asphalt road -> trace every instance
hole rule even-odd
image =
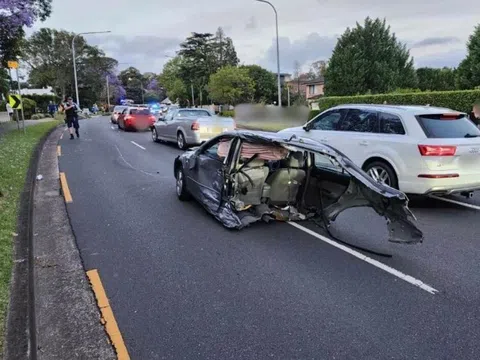
[[[172,160],[181,152],[173,146],[153,143],[149,133],[126,133],[111,125],[107,117],[81,121],[81,139],[69,140],[66,135],[61,142],[60,170],[66,173],[73,200],[67,207],[85,267],[98,269],[132,359],[462,359],[478,359],[480,347],[480,237],[476,236],[480,212],[480,195],[472,199],[454,198],[460,202],[474,204],[479,209],[432,199],[415,200],[411,206],[425,235],[425,243],[416,246],[387,244],[385,221],[368,209],[349,209],[337,219],[332,231],[339,239],[393,254],[392,259],[367,255],[438,290],[437,294],[432,294],[286,223],[257,224],[241,231],[228,231],[194,202],[181,202],[176,199]],[[325,236],[321,229],[312,224],[301,224]]]

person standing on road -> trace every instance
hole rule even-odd
[[[67,102],[64,107],[66,118],[67,125],[69,129],[70,135],[70,139],[74,139],[73,130],[74,128],[78,139],[80,137],[79,132],[79,125],[77,112],[78,108],[71,97],[68,97]]]

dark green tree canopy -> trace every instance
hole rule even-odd
[[[385,93],[398,88],[413,88],[417,85],[413,61],[405,45],[399,42],[394,34],[390,33],[390,27],[386,25],[385,20],[367,18],[362,26],[358,23],[354,29],[347,28],[343,35],[339,38],[325,73],[326,81],[326,91],[328,95],[351,95],[371,93]]]
[[[455,90],[455,70],[447,67],[441,68],[432,68],[425,67],[419,68],[416,71],[418,82],[418,88],[423,91],[444,91]]]
[[[247,70],[249,77],[253,80],[255,85],[254,88],[253,101],[259,103],[269,103],[275,100],[275,97],[277,93],[276,75],[265,69],[257,65],[245,65],[239,67]]]
[[[467,46],[468,51],[467,56],[460,64],[457,70],[457,86],[461,89],[472,89],[480,86],[480,24],[476,26],[473,34],[469,38]]]

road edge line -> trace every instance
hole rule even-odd
[[[427,196],[433,199],[450,203],[476,210],[480,210],[480,206],[474,205],[475,204],[463,203],[463,202],[448,198],[445,198],[433,195],[431,195]]]
[[[117,355],[118,360],[130,360],[130,357],[112,310],[109,301],[102,283],[97,269],[93,269],[86,272],[86,274],[89,280],[102,316],[102,323],[104,326],[111,343],[114,347]]]
[[[433,295],[438,294],[438,290],[423,282],[422,281],[393,268],[379,261],[369,257],[363,254],[324,236],[316,232],[294,222],[288,222],[288,224],[298,229],[343,251],[382,270],[423,290]]]
[[[61,156],[61,146],[59,145],[57,145],[57,156],[61,157],[59,156]]]
[[[71,194],[66,177],[65,173],[64,172],[60,172],[59,174],[61,185],[63,195],[66,203],[72,203],[73,201]]]

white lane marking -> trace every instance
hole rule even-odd
[[[436,294],[438,290],[409,275],[403,273],[382,263],[350,248],[334,241],[294,222],[287,222],[292,226],[307,233],[312,236],[348,253],[349,254],[374,266],[399,278],[432,294]]]
[[[428,196],[434,199],[451,203],[466,207],[477,210],[480,210],[480,206],[475,205],[467,203],[465,203],[455,200],[447,198],[435,196],[435,195]]]
[[[131,143],[140,148],[144,150],[146,150],[146,148],[133,141],[131,141]]]

